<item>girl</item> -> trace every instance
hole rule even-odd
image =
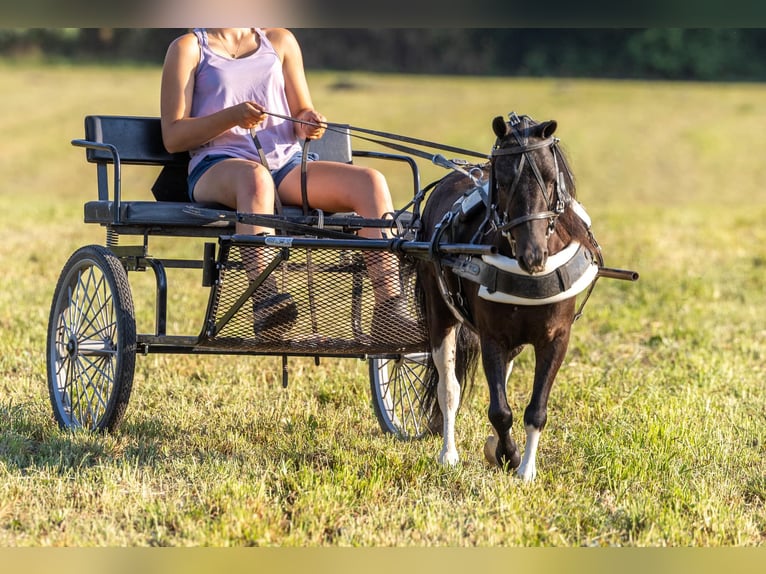
[[[176,39],[169,47],[163,68],[161,90],[161,119],[164,144],[169,152],[190,151],[188,190],[191,201],[219,203],[245,213],[273,214],[276,193],[283,204],[301,205],[301,140],[322,137],[326,118],[314,109],[305,75],[300,47],[292,33],[280,28],[220,28],[216,29],[197,29]],[[311,156],[307,169],[309,185],[307,192],[310,206],[330,212],[353,211],[366,218],[379,218],[394,210],[386,180],[380,172],[366,167],[318,160]],[[370,253],[365,257],[376,301],[373,317],[373,332],[385,329],[395,333],[401,329],[388,319],[393,311],[406,319],[398,281],[398,265],[395,257],[387,253]],[[281,335],[296,321],[298,308],[288,293],[278,293],[273,279],[264,283],[267,292],[254,301],[256,335],[275,332]],[[265,266],[255,256],[245,261],[249,277],[253,280]],[[242,234],[270,233],[269,228],[237,223],[236,232]],[[381,238],[381,229],[365,228],[359,232],[362,237]],[[254,127],[264,154],[262,159],[250,133]],[[310,123],[292,122],[264,113],[268,111]]]

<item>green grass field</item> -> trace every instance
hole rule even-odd
[[[61,432],[54,423],[46,387],[45,334],[51,297],[61,267],[76,247],[103,242],[103,229],[82,224],[82,203],[95,197],[95,170],[68,141],[81,135],[84,114],[158,115],[159,68],[55,67],[1,65],[0,258],[0,546],[615,546],[754,546],[766,543],[766,295],[766,162],[766,86],[739,85],[395,76],[323,72],[309,76],[316,106],[332,120],[485,151],[492,145],[491,118],[512,111],[555,120],[608,265],[640,271],[638,284],[601,280],[573,334],[570,351],[553,391],[534,484],[528,485],[486,465],[481,450],[488,431],[487,394],[481,379],[458,417],[459,467],[438,467],[439,438],[406,444],[383,436],[372,412],[365,361],[292,359],[290,388],[282,390],[277,359],[260,357],[138,356],[133,396],[122,428],[108,436]],[[171,287],[171,329],[198,329],[205,298],[197,275],[181,275]],[[517,438],[522,439],[519,422],[531,388],[532,354],[521,356],[509,385]],[[152,277],[141,276],[132,285],[140,329],[152,326]],[[128,198],[148,198],[152,171],[127,172],[123,182]],[[398,206],[409,197],[404,171],[387,173]],[[185,240],[168,240],[155,244],[177,253],[198,247]],[[424,183],[442,174],[437,168],[423,166]]]

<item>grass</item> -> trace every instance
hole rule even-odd
[[[480,451],[488,431],[486,391],[480,382],[457,419],[461,465],[450,470],[437,466],[438,439],[403,444],[380,434],[371,407],[364,361],[292,359],[290,388],[281,389],[278,360],[261,357],[139,356],[133,394],[123,426],[110,436],[62,432],[55,426],[48,401],[44,358],[46,320],[57,276],[70,253],[82,245],[103,242],[103,230],[82,224],[82,203],[94,197],[95,172],[68,140],[82,135],[82,117],[89,113],[157,115],[159,70],[150,68],[0,66],[5,114],[0,119],[5,145],[0,158],[0,326],[0,546],[761,546],[766,540],[766,328],[763,323],[766,251],[765,137],[758,128],[766,119],[764,86],[485,78],[456,78],[314,73],[310,78],[316,105],[331,119],[481,150],[490,149],[490,118],[514,110],[540,119],[555,118],[608,265],[637,269],[643,277],[636,285],[602,279],[574,331],[569,355],[554,388],[535,483],[529,486],[487,466]],[[196,274],[172,276],[170,329],[197,330],[205,295]],[[533,360],[527,352],[519,360],[508,389],[513,408],[519,420],[529,394]],[[153,310],[151,276],[132,277],[140,330],[150,328]],[[147,197],[151,169],[125,174],[127,197]],[[407,200],[406,173],[387,174],[398,205]],[[188,240],[156,242],[156,252],[196,250]],[[424,183],[442,173],[424,165]]]

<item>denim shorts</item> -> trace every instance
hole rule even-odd
[[[206,171],[221,161],[228,159],[234,159],[233,156],[222,154],[212,154],[203,158],[195,167],[188,176],[188,191],[189,199],[193,202],[194,189],[199,180]],[[303,152],[298,150],[281,168],[270,170],[276,190],[284,179],[293,169],[301,164]],[[307,157],[307,161],[314,161],[318,159],[318,154],[309,151]]]
[[[280,168],[275,170],[271,170],[271,174],[274,181],[275,187],[277,190],[284,179],[294,168],[299,167],[302,161],[303,151],[298,151]],[[314,161],[318,159],[318,154],[311,152],[309,152],[307,156],[307,161]]]

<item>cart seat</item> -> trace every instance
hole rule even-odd
[[[119,234],[156,234],[213,236],[231,232],[234,228],[234,211],[218,204],[193,203],[176,200],[186,195],[186,169],[189,159],[188,153],[168,153],[163,145],[159,118],[126,116],[86,116],[85,121],[85,140],[73,140],[73,145],[86,148],[86,161],[97,164],[98,200],[87,202],[84,207],[84,219],[86,223],[94,223],[112,227]],[[148,201],[122,200],[120,186],[122,165],[138,165],[161,166],[163,170],[151,190],[158,199],[173,197],[174,201]],[[322,159],[351,163],[352,154],[348,132],[326,132],[322,139],[312,142],[312,151],[318,151]],[[289,218],[300,218],[305,215],[302,206],[282,206],[280,215]],[[110,164],[115,171],[113,184],[110,189],[107,168]],[[114,209],[115,201],[119,206],[119,215],[115,217]],[[333,214],[342,217],[359,217],[354,214]],[[190,214],[190,208],[196,208],[194,215]]]
[[[223,206],[212,204],[147,201],[128,201],[120,203],[120,213],[119,220],[126,225],[188,226],[192,221],[189,214],[185,210],[191,207],[205,207],[222,211],[229,211]],[[91,201],[84,204],[84,222],[106,225],[114,222],[113,201]],[[233,222],[211,217],[207,219],[195,217],[196,226],[209,226],[219,228],[233,228]]]
[[[233,233],[235,225],[234,221],[235,211],[216,203],[149,201],[125,201],[120,203],[119,225],[115,225],[114,202],[110,200],[97,200],[84,203],[84,222],[112,226],[115,231],[121,234],[142,234],[146,233],[168,235],[215,236]],[[350,222],[359,217],[356,213],[335,213],[328,217],[328,228],[337,229],[348,227]],[[281,216],[299,222],[305,217],[300,206],[282,206]],[[343,222],[336,225],[332,222]]]

